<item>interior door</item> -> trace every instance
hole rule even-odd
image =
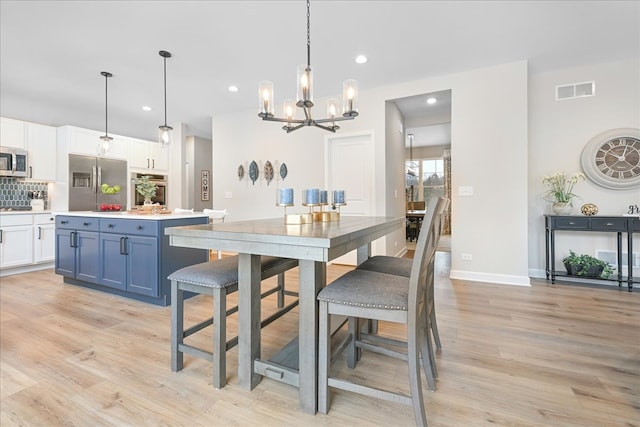
[[[328,190],[345,190],[346,205],[340,207],[340,214],[346,216],[366,216],[373,215],[375,203],[374,196],[374,144],[373,133],[369,131],[349,134],[344,134],[327,136],[325,148],[326,186]],[[356,265],[356,250],[332,261],[339,264]]]

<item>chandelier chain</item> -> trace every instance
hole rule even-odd
[[[310,0],[307,0],[307,68],[310,68]]]

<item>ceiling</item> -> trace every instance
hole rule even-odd
[[[246,119],[257,120],[257,86],[261,80],[274,81],[276,103],[295,95],[296,66],[306,61],[306,9],[304,0],[260,1],[48,1],[0,1],[0,115],[52,125],[72,125],[99,130],[104,130],[104,70],[114,74],[109,81],[109,133],[155,140],[158,126],[164,122],[162,59],[157,52],[164,49],[174,54],[167,62],[167,110],[168,124],[185,123],[189,135],[211,137],[211,116],[255,109]],[[311,57],[316,97],[339,96],[343,79],[357,78],[361,91],[388,84],[431,77],[520,60],[528,60],[531,73],[639,57],[640,1],[364,1],[312,0],[311,5]],[[367,54],[370,62],[360,65],[353,61],[357,54]],[[235,84],[240,90],[233,94],[226,89]],[[143,104],[153,107],[151,112],[142,111]]]

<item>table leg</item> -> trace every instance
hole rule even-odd
[[[300,409],[308,413],[315,414],[317,410],[317,380],[318,358],[318,302],[316,298],[317,294],[326,283],[326,263],[307,260],[299,260],[299,389],[299,397]]]
[[[261,375],[254,373],[254,360],[260,357],[261,341],[260,317],[261,297],[261,257],[256,255],[240,253],[238,263],[238,366],[238,383],[243,389],[251,390],[261,381]]]

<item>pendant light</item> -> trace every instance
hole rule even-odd
[[[158,53],[163,58],[164,66],[164,124],[159,126],[159,142],[164,145],[170,144],[172,138],[172,134],[173,128],[167,125],[167,107],[166,84],[166,59],[172,57],[171,53],[163,50]]]
[[[108,78],[113,76],[110,72],[102,71],[100,74],[105,77],[105,135],[101,136],[100,135],[99,152],[101,156],[109,152],[110,148],[111,142],[114,139],[108,135]]]
[[[274,106],[273,83],[264,81],[259,84],[259,111],[258,116],[267,121],[286,122],[283,128],[287,133],[297,130],[304,126],[315,126],[334,133],[340,127],[334,122],[354,119],[358,114],[358,88],[356,80],[344,80],[343,88],[342,116],[338,115],[338,100],[332,98],[327,100],[327,118],[321,119],[312,119],[311,109],[314,105],[313,100],[313,77],[310,62],[310,1],[306,0],[307,10],[306,16],[307,24],[307,63],[297,67],[297,101],[290,99],[284,100],[284,118],[274,117]],[[306,119],[294,119],[295,107],[302,108]]]

